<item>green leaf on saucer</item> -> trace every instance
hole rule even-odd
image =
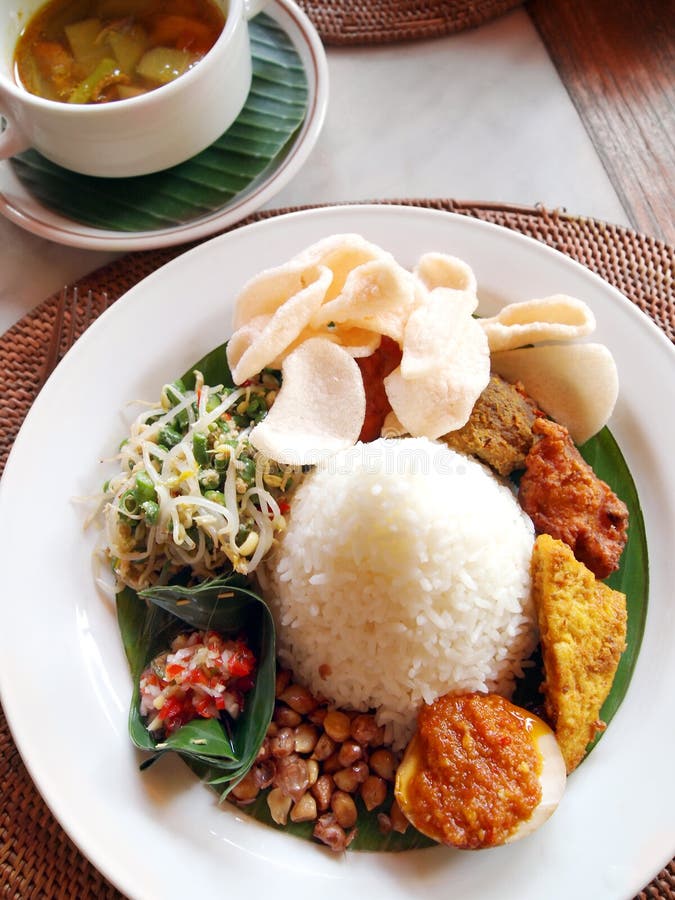
[[[34,197],[51,209],[67,217],[93,227],[120,232],[151,231],[187,223],[221,209],[263,177],[284,156],[306,115],[308,95],[307,76],[298,53],[286,32],[269,16],[261,14],[249,23],[253,69],[252,86],[245,105],[236,121],[216,142],[195,157],[168,170],[134,178],[110,179],[81,175],[57,166],[32,149],[11,160],[15,174]]]

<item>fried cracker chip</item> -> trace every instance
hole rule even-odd
[[[228,364],[231,370],[235,369],[238,365],[243,355],[255,340],[257,340],[267,324],[268,324],[272,317],[270,314],[263,314],[253,318],[237,329],[228,341],[227,352]]]
[[[583,301],[567,295],[559,294],[544,298],[509,304],[501,309],[496,316],[482,319],[481,324],[487,334],[491,353],[513,349],[527,345],[552,341],[565,341],[574,340],[589,334],[595,329],[595,318],[591,310]]]
[[[405,327],[401,365],[401,376],[407,379],[417,378],[431,374],[442,368],[444,360],[455,352],[455,345],[460,331],[477,306],[477,297],[470,292],[444,288],[436,288],[427,294],[425,299],[409,316]]]
[[[313,338],[305,341],[286,357],[282,367],[282,385],[275,401],[265,419],[252,430],[249,440],[253,446],[270,458],[284,464],[307,465],[316,463],[340,450],[356,444],[365,415],[365,392],[360,371],[354,359],[340,346],[321,338]]]
[[[305,334],[309,336],[321,336],[344,348],[353,358],[360,358],[372,355],[378,348],[383,338],[380,333],[357,327],[342,325],[337,327],[317,330],[315,334],[311,334],[311,329],[306,329]]]
[[[340,293],[349,274],[357,266],[375,259],[385,258],[394,259],[389,253],[356,234],[341,234],[328,237],[306,248],[284,264],[262,271],[247,282],[240,292],[236,300],[233,320],[234,328],[238,329],[249,320],[260,315],[271,315],[290,298],[304,289],[313,280],[312,271],[322,267],[332,272],[332,280],[326,295],[326,300],[331,300]]]
[[[475,276],[470,266],[461,259],[444,253],[430,252],[421,256],[413,272],[429,291],[438,287],[443,287],[475,294],[477,287]]]
[[[393,254],[368,241],[358,234],[347,233],[329,236],[308,247],[295,257],[295,261],[305,265],[320,265],[329,268],[333,274],[333,280],[325,301],[329,301],[341,293],[350,273],[359,266],[374,260],[387,260],[394,262]]]
[[[234,382],[240,384],[257,374],[274,360],[280,358],[283,353],[298,337],[309,323],[312,316],[320,306],[332,279],[332,272],[323,266],[307,270],[307,276],[311,279],[306,286],[288,299],[270,315],[260,331],[251,327],[251,322],[261,323],[264,317],[260,314],[240,327],[231,338],[230,343],[235,342],[232,352],[228,343],[228,358]],[[241,352],[242,347],[247,339],[249,345]],[[242,329],[246,329],[245,336],[240,333]]]
[[[305,341],[315,338],[325,339],[345,349],[348,354],[354,358],[360,358],[372,355],[377,349],[381,342],[381,335],[364,329],[347,327],[346,326],[315,328],[308,326],[301,333],[292,344],[288,346],[278,358],[268,364],[272,368],[280,368],[283,361],[286,357]]]
[[[403,427],[413,436],[424,436],[433,439],[462,427],[468,419],[478,397],[487,385],[490,375],[490,360],[487,339],[478,321],[471,317],[469,301],[454,303],[448,300],[445,290],[440,288],[431,292],[426,303],[412,313],[405,330],[401,365],[384,380],[385,389],[394,413]],[[452,292],[461,298],[462,292]]]
[[[263,271],[246,283],[236,298],[233,317],[233,326],[236,331],[251,320],[264,315],[271,316],[291,298],[300,293],[316,280],[318,267],[299,264],[290,261],[282,266]]]
[[[313,316],[312,326],[316,328],[332,323],[336,325],[369,330],[390,337],[398,343],[402,342],[404,326],[408,316],[417,303],[414,277],[392,259],[383,258],[370,261],[356,267],[348,274],[342,292],[331,301],[325,302]]]
[[[591,438],[607,423],[613,411],[618,395],[618,374],[612,354],[604,345],[592,343],[549,345],[504,351],[492,354],[492,370],[510,382],[521,381],[528,395],[549,415],[567,428],[574,442],[580,444]]]

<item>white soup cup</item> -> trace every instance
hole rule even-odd
[[[101,104],[72,104],[44,99],[30,93],[17,83],[13,75],[13,57],[20,31],[45,0],[0,0],[0,115],[5,119],[5,128],[0,134],[0,159],[6,159],[32,147],[56,164],[83,174],[106,177],[130,177],[158,171],[185,161],[210,145],[234,122],[246,101],[252,78],[248,22],[265,4],[265,0],[217,0],[226,18],[224,29],[213,47],[195,66],[172,82],[138,97]]]

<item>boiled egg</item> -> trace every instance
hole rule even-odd
[[[463,849],[479,849],[512,842],[528,835],[542,825],[554,812],[564,792],[566,781],[566,766],[553,732],[540,718],[518,707],[499,695],[474,692],[465,694],[447,694],[420,710],[416,732],[406,750],[396,776],[395,795],[402,812],[417,829],[435,841]]]

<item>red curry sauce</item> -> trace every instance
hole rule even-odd
[[[356,359],[361,371],[366,397],[366,412],[359,440],[366,442],[375,440],[380,437],[383,423],[391,408],[384,386],[384,379],[400,364],[402,352],[397,342],[387,336],[383,336],[379,347],[371,356]]]

